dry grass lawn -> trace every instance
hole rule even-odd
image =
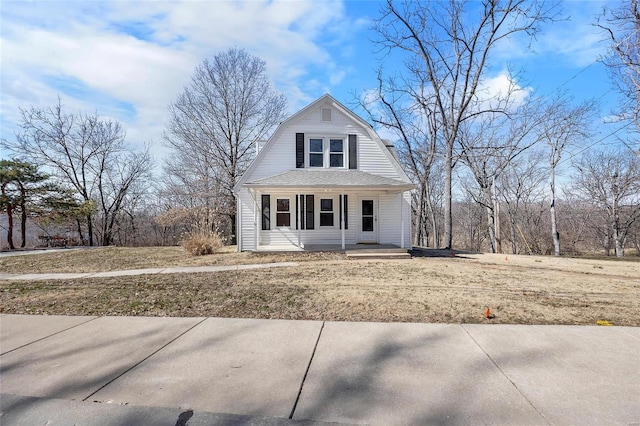
[[[408,260],[352,261],[340,254],[304,253],[258,255],[228,252],[204,257],[188,257],[177,248],[112,248],[73,251],[0,259],[0,273],[49,272],[87,272],[164,266],[211,265],[292,261],[300,263],[295,267],[210,273],[130,276],[116,278],[38,281],[0,281],[0,313],[89,315],[204,316],[363,321],[394,321],[468,323],[577,324],[594,325],[599,321],[606,321],[614,325],[640,326],[640,262],[635,259],[622,261],[483,254],[460,254],[455,257],[419,257]],[[488,306],[496,316],[491,320],[484,319],[484,312]]]
[[[299,262],[313,260],[333,260],[345,258],[343,254],[333,253],[309,253],[303,252],[281,253],[267,253],[253,254],[248,252],[238,253],[235,246],[225,246],[218,254],[203,256],[192,256],[181,247],[99,247],[83,249],[73,249],[42,253],[24,256],[0,257],[0,273],[83,273],[138,269],[183,266],[205,266],[294,261]]]

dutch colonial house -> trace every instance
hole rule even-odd
[[[243,251],[280,250],[308,250],[324,246],[344,249],[355,244],[380,244],[411,248],[410,192],[414,187],[400,165],[392,146],[387,146],[370,125],[332,97],[326,94],[290,117],[279,125],[271,137],[260,149],[256,157],[234,188],[237,201],[238,250]]]

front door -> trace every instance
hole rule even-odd
[[[359,241],[363,243],[378,243],[377,230],[377,221],[378,217],[377,210],[377,199],[374,197],[369,197],[365,198],[362,198],[360,202],[360,236]]]

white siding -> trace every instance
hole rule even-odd
[[[258,180],[270,176],[279,174],[296,168],[296,160],[295,156],[296,152],[295,139],[295,131],[290,127],[281,132],[277,140],[271,140],[268,146],[262,149],[268,149],[261,161],[256,167],[251,175],[250,180]]]
[[[404,176],[396,169],[394,161],[384,144],[371,138],[370,129],[362,126],[361,121],[355,119],[333,106],[333,102],[318,102],[315,106],[277,130],[260,154],[260,161],[251,167],[251,175],[247,177],[250,182],[296,169],[296,133],[305,133],[305,140],[310,136],[342,136],[346,142],[349,134],[355,134],[358,140],[357,159],[358,170],[390,178],[404,180]],[[239,250],[256,250],[256,233],[260,235],[259,246],[289,246],[298,244],[298,232],[295,228],[295,203],[292,207],[291,228],[261,231],[261,194],[257,193],[257,217],[255,201],[247,189],[241,189],[238,194],[239,242]],[[404,193],[404,204],[400,207],[401,194],[389,194],[382,192],[366,192],[378,196],[378,242],[401,245],[401,225],[400,210],[404,219],[404,239],[405,247],[411,247],[410,193]],[[316,193],[316,221],[314,230],[300,230],[300,237],[302,245],[317,244],[341,244],[342,234],[338,223],[331,229],[319,227],[317,202],[324,193]],[[360,218],[359,203],[362,193],[349,192],[348,221],[348,228],[345,232],[345,244],[356,244],[360,237]],[[273,204],[278,195],[288,195],[293,201],[296,193],[292,190],[285,194],[268,191]],[[322,107],[332,109],[330,122],[322,121]],[[275,225],[275,208],[272,207],[272,225]],[[308,194],[309,190],[302,190],[298,193]],[[348,168],[348,157],[344,164]],[[335,220],[339,221],[337,213]]]
[[[275,139],[270,141],[268,149],[261,161],[253,171],[250,180],[256,180],[296,169],[296,148],[295,141],[296,133],[304,133],[306,137],[310,135],[344,136],[345,142],[348,134],[357,134],[358,144],[358,170],[390,178],[401,179],[401,177],[390,161],[386,147],[382,144],[373,140],[361,125],[336,108],[332,108],[332,122],[325,122],[321,121],[321,109],[324,105],[320,105],[306,116],[286,128],[280,130]]]
[[[274,229],[268,230],[261,230],[261,194],[256,194],[258,201],[257,212],[257,225],[260,235],[259,246],[296,247],[298,243],[298,232],[296,228],[295,203],[295,195],[291,193],[281,193],[273,192],[269,194],[272,204],[271,213],[272,211],[271,222]],[[314,198],[314,230],[300,230],[300,240],[302,245],[333,244],[342,244],[342,231],[340,227],[338,194],[333,192],[334,202],[334,227],[320,227],[319,222],[319,199],[327,197],[327,193],[315,193]],[[255,250],[256,221],[254,214],[254,202],[248,190],[243,189],[238,196],[239,216],[242,220],[239,251]],[[353,244],[357,243],[359,219],[357,208],[358,197],[356,193],[348,193],[347,229],[345,231],[345,244]],[[290,228],[275,228],[275,199],[286,197],[292,199],[291,224]],[[309,191],[301,191],[308,195]]]
[[[240,222],[238,227],[240,235],[238,241],[239,245],[238,249],[241,251],[248,250],[252,250],[255,248],[254,237],[254,221],[255,223],[254,214],[254,202],[248,190],[243,188],[239,192],[237,200],[238,211],[238,215]]]
[[[404,246],[409,248],[411,244],[411,230],[410,207],[410,192],[403,194],[388,194],[380,195],[379,200],[379,239],[381,244],[392,244],[400,246],[402,242],[401,221],[401,210],[404,221],[404,225],[402,229],[404,233]],[[401,198],[403,203],[401,208]]]

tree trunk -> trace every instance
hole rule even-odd
[[[489,236],[490,249],[492,253],[496,253],[495,239],[494,226],[495,222],[493,209],[488,206],[485,207],[487,214],[487,223],[488,227],[487,231]]]
[[[495,204],[494,205],[494,235],[496,246],[496,253],[502,253],[502,239],[501,235],[500,214],[500,205],[495,190],[496,192],[495,181],[493,187]]]
[[[92,215],[87,215],[86,217],[87,221],[88,231],[88,240],[89,246],[93,246],[94,245],[93,234]]]
[[[80,241],[81,244],[84,245],[84,237],[82,232],[81,223],[79,219],[76,219],[77,229],[78,234]]]
[[[448,141],[447,143],[445,161],[445,186],[444,227],[444,249],[452,249],[452,224],[453,226],[452,217],[452,180],[453,158],[453,141]]]
[[[518,253],[517,246],[517,242],[516,225],[514,219],[510,220],[510,230],[511,238],[512,254],[516,254]]]
[[[233,245],[237,244],[237,234],[236,236],[237,229],[236,218],[236,214],[234,211],[234,213],[230,215],[231,225],[231,245]]]
[[[603,244],[603,251],[605,255],[606,256],[610,256],[610,246],[611,244],[609,235],[607,235],[604,237]]]
[[[426,201],[432,229],[431,235],[432,241],[432,248],[439,248],[440,244],[440,234],[438,228],[436,213],[435,208],[433,205],[429,191],[427,191],[426,196]]]
[[[24,248],[26,245],[26,229],[27,215],[25,199],[23,196],[21,204],[21,248]]]
[[[555,205],[555,171],[552,166],[551,173],[551,204],[550,208],[551,220],[552,234],[554,245],[554,252],[555,256],[560,256],[560,237],[559,233],[557,229],[557,225]]]
[[[621,236],[620,231],[617,227],[615,229],[614,227],[614,232],[613,237],[614,235],[615,253],[616,257],[623,257],[624,255],[624,237]]]
[[[14,225],[13,220],[13,206],[10,201],[7,204],[8,230],[7,231],[7,241],[10,249],[15,249],[15,247],[13,241],[13,229]]]

